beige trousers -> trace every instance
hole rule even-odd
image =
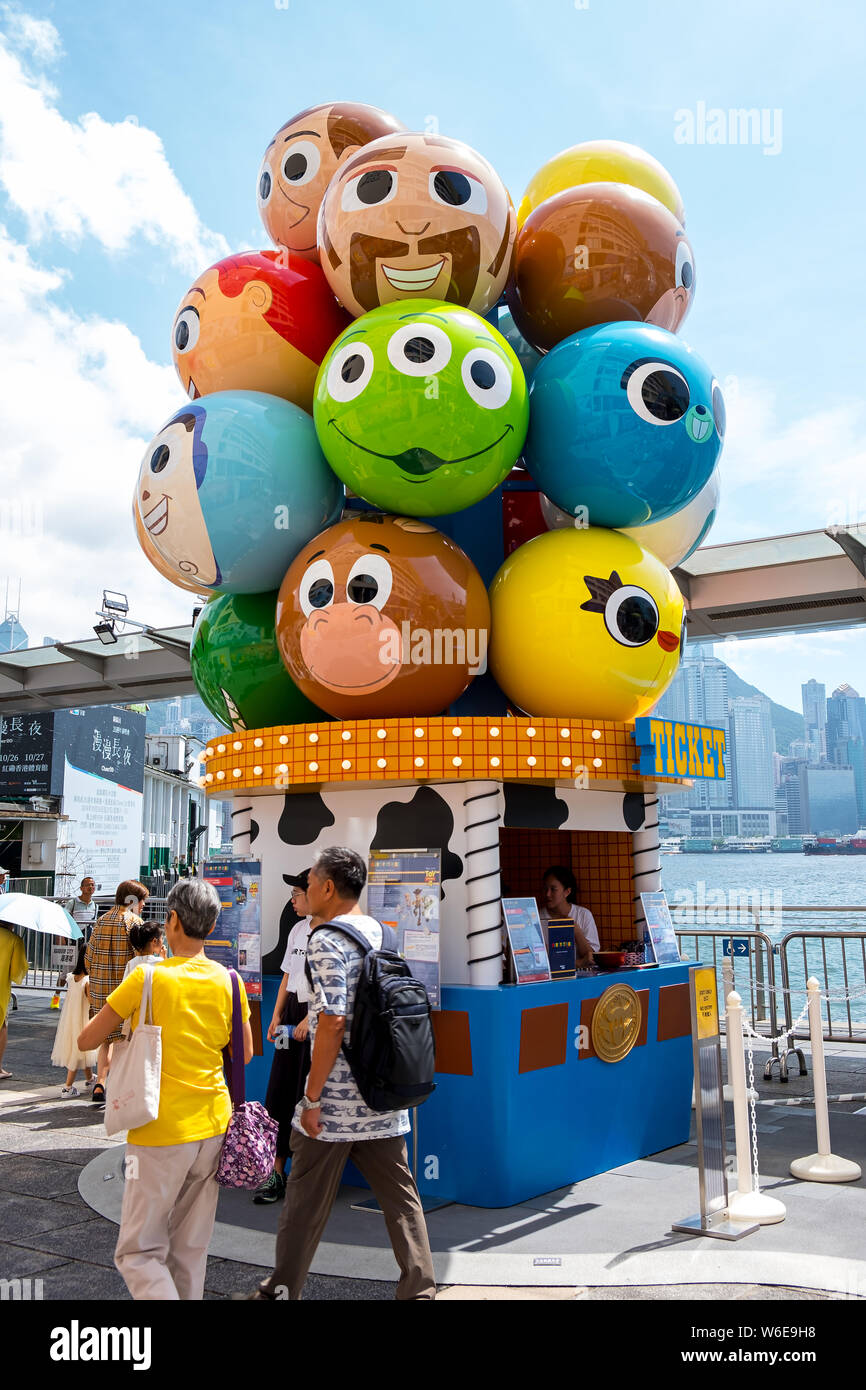
[[[350,1157],[369,1184],[382,1209],[391,1245],[401,1271],[396,1291],[397,1300],[434,1300],[436,1284],[424,1215],[415,1182],[407,1162],[406,1145],[402,1137],[361,1140],[353,1142],[324,1142],[292,1130],[291,1141],[292,1162],[278,1228],[275,1270],[259,1289],[267,1298],[300,1300],[309,1268],[335,1202],[345,1164]]]
[[[134,1300],[201,1300],[203,1295],[207,1253],[212,1234],[220,1188],[215,1180],[224,1134],[210,1138],[176,1145],[146,1146],[127,1144],[124,1189],[119,1237],[115,1251],[115,1263]]]

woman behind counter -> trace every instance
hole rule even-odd
[[[557,864],[545,872],[543,882],[543,908],[541,914],[542,926],[546,929],[548,921],[572,919],[574,925],[577,969],[583,969],[593,964],[593,951],[600,948],[598,930],[592,914],[577,903],[578,887],[575,876],[569,868]]]

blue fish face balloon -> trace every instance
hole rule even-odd
[[[540,490],[561,509],[593,526],[627,528],[671,518],[706,486],[720,457],[725,427],[725,409],[721,388],[702,359],[673,333],[648,324],[622,322],[594,326],[562,341],[543,358],[533,373],[530,390],[530,429],[524,449],[524,461]]]
[[[155,567],[183,588],[236,594],[259,593],[277,589],[296,553],[314,536],[340,518],[345,491],[322,455],[311,417],[297,405],[265,393],[228,390],[204,396],[177,411],[148,445],[141,463],[135,498],[141,526],[164,564]]]

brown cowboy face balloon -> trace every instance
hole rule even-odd
[[[520,332],[535,347],[544,352],[578,331],[597,324],[622,321],[644,321],[676,333],[690,308],[695,286],[694,255],[683,228],[672,213],[651,195],[630,186],[606,183],[573,187],[544,201],[529,215],[517,238],[507,301]]]
[[[319,216],[320,261],[332,288],[345,307],[356,317],[386,303],[407,299],[427,298],[468,307],[482,315],[499,299],[508,274],[516,227],[515,213],[507,190],[491,165],[466,144],[440,136],[409,134],[376,140],[344,162],[325,193]]]
[[[338,718],[371,718],[398,715],[432,715],[440,713],[460,695],[474,675],[485,669],[490,606],[482,579],[464,552],[435,528],[418,519],[363,512],[335,524],[308,543],[290,566],[279,592],[276,614],[276,635],[283,662],[296,685],[323,710]]]
[[[258,205],[264,226],[274,243],[312,260],[317,260],[316,223],[323,195],[340,162],[355,150],[380,137],[397,133],[405,128],[395,117],[378,108],[358,103],[328,103],[299,112],[279,130],[265,152],[258,179]]]

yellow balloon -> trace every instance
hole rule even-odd
[[[542,166],[531,178],[518,208],[517,217],[518,228],[522,226],[529,214],[545,200],[570,187],[593,182],[618,182],[638,188],[653,196],[672,212],[684,226],[685,222],[683,202],[676,184],[665,168],[652,156],[638,146],[618,141],[589,141],[571,147],[559,153]]]
[[[684,602],[672,575],[659,559],[623,533],[598,527],[550,531],[527,542],[506,559],[490,586],[492,629],[489,667],[508,700],[529,715],[563,718],[594,718],[629,721],[646,712],[661,696],[677,672],[684,639]]]

